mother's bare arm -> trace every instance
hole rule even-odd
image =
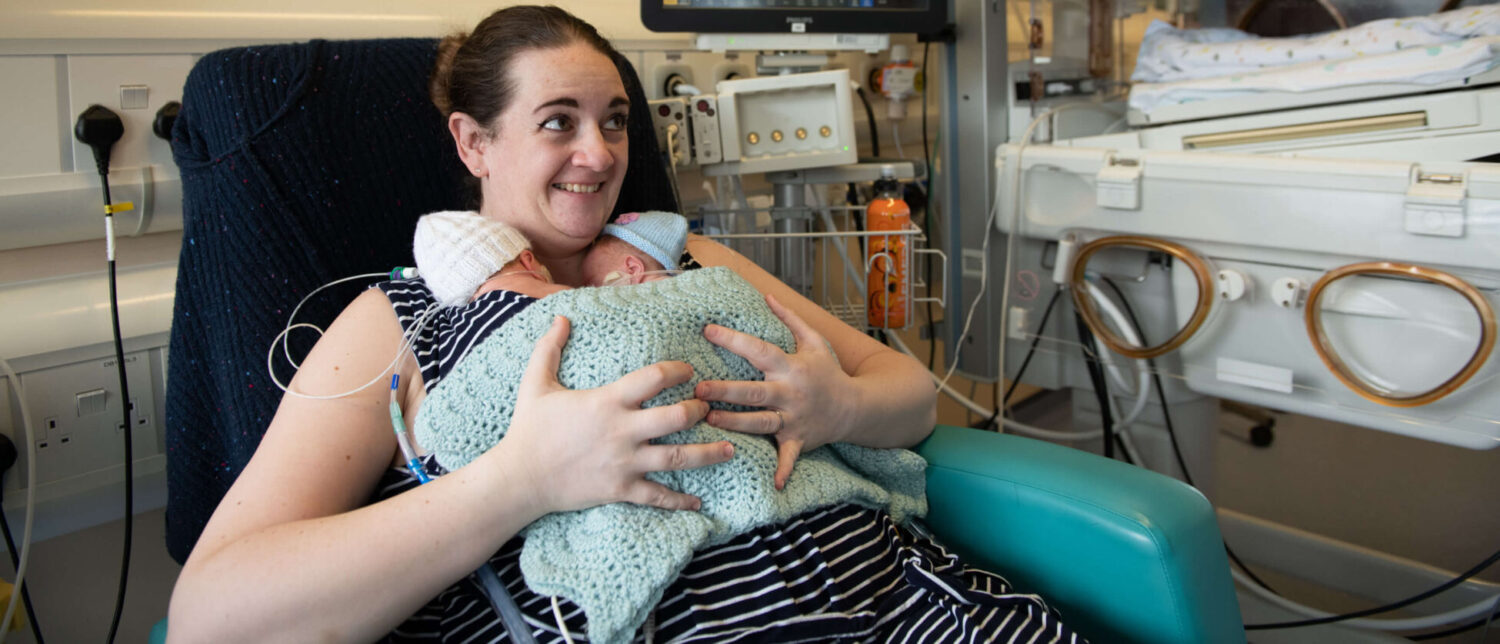
[[[524,481],[507,480],[509,453],[497,449],[486,455],[492,466],[465,468],[424,487],[363,508],[396,448],[388,410],[389,390],[383,381],[354,394],[326,401],[285,396],[258,450],[217,508],[179,577],[170,606],[170,635],[174,641],[285,641],[292,639],[371,640],[385,633],[444,588],[471,571],[538,514]],[[348,391],[382,373],[401,344],[401,331],[386,297],[374,289],[360,296],[329,329],[293,379],[292,389],[309,395]],[[411,381],[411,360],[403,360],[404,380]]]

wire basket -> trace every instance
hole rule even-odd
[[[862,206],[792,207],[726,209],[707,206],[700,208],[701,224],[699,232],[734,249],[856,329],[908,329],[915,323],[917,303],[945,304],[942,289],[932,290],[924,278],[933,260],[943,262],[936,274],[946,274],[946,254],[926,247],[928,239],[920,228],[912,224],[899,231],[862,231],[856,225],[866,209]],[[900,280],[885,269],[901,262],[908,268]],[[887,285],[873,293],[866,286],[872,274]],[[904,311],[887,304],[905,302]]]

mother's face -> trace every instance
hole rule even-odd
[[[489,128],[495,136],[480,135],[475,154],[464,156],[470,170],[482,179],[483,214],[518,227],[544,257],[564,256],[583,251],[600,232],[616,202],[628,162],[627,120],[630,105],[617,69],[608,57],[582,42],[559,48],[530,50],[513,59],[509,73],[514,86],[511,103]]]

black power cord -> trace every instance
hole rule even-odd
[[[921,70],[922,87],[921,94],[921,124],[923,148],[923,159],[926,166],[925,170],[928,180],[925,191],[930,195],[924,200],[924,230],[928,236],[930,247],[935,241],[935,230],[933,226],[931,187],[932,167],[928,141],[927,98],[927,88],[929,84],[927,76],[927,65],[930,42],[924,43]],[[937,335],[933,319],[933,302],[929,299],[924,306],[929,334],[929,348],[928,371],[934,371]],[[934,283],[932,262],[928,261],[925,267],[925,281],[930,291]]]
[[[117,372],[121,388],[122,432],[124,446],[125,492],[124,515],[124,543],[117,596],[107,640],[110,644],[114,641],[122,614],[127,585],[132,538],[133,510],[133,470],[131,398],[129,393],[118,310],[116,264],[114,256],[113,221],[114,206],[111,199],[108,174],[112,145],[123,137],[124,127],[119,115],[98,104],[89,106],[77,119],[74,130],[75,138],[91,148],[102,185],[105,216],[110,307]]]
[[[856,87],[856,92],[864,107],[868,120],[871,138],[872,152],[873,157],[880,157],[879,135],[876,121],[871,104],[863,87]]]
[[[0,504],[3,504],[3,476],[15,463],[18,457],[17,447],[8,436],[0,434]],[[23,584],[21,588],[21,594],[25,611],[37,644],[45,644],[29,593],[28,586]],[[19,568],[18,552],[6,515],[0,510],[0,531],[3,535],[14,570]]]
[[[1500,549],[1487,559],[1461,574],[1431,589],[1396,602],[1357,611],[1318,618],[1285,622],[1245,625],[1246,630],[1264,630],[1292,628],[1328,624],[1394,611],[1427,599],[1452,588],[1482,572],[1500,560]],[[1160,380],[1153,361],[1150,366],[1159,401],[1163,409],[1165,422],[1173,450],[1185,479],[1189,485],[1194,485],[1181,455],[1174,429],[1171,422]],[[1149,345],[1131,308],[1122,291],[1113,281],[1106,277],[1102,280],[1113,290],[1144,344]],[[1233,555],[1226,543],[1226,551],[1256,583],[1270,590],[1268,586],[1261,581]],[[1467,625],[1466,630],[1476,625]]]
[[[1020,367],[997,405],[994,413],[979,426],[991,430],[997,430],[999,418],[1007,406],[1013,393],[1022,379],[1035,353],[1047,323],[1054,308],[1063,290],[1055,287],[1053,293],[1046,306],[1030,345]]]
[[[1158,372],[1153,358],[1148,358],[1147,362],[1152,378],[1158,401],[1162,409],[1164,421],[1175,458],[1185,481],[1191,486],[1197,487],[1193,480],[1182,456]],[[1144,346],[1151,346],[1138,319],[1123,292],[1113,280],[1107,277],[1100,278],[1111,290],[1119,301],[1131,325]],[[1225,542],[1225,550],[1228,557],[1253,581],[1274,594],[1282,595],[1269,584],[1265,582],[1239,558],[1229,545]]]
[[[1082,315],[1075,312],[1075,321],[1080,342],[1080,346],[1099,407],[1104,434],[1103,441],[1103,455],[1113,460],[1115,435],[1107,388],[1107,379],[1098,357],[1090,348],[1097,346],[1092,333]]]

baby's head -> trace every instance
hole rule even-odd
[[[440,303],[446,306],[455,306],[468,301],[489,278],[508,266],[519,265],[542,276],[547,276],[546,269],[533,255],[528,240],[514,227],[472,212],[447,211],[428,214],[418,220],[413,245],[413,249],[418,271]]]
[[[602,235],[589,250],[584,260],[582,269],[585,283],[592,286],[639,283],[669,276],[667,271],[676,269],[686,243],[687,220],[679,214],[657,211],[625,213],[604,228]]]

